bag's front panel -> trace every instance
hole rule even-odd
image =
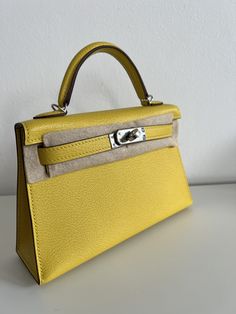
[[[114,162],[65,174],[43,181],[27,185],[32,216],[36,250],[39,268],[40,282],[47,282],[67,271],[159,221],[190,205],[191,197],[177,147],[171,147],[157,150],[127,159]]]

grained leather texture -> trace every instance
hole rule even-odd
[[[72,61],[64,78],[59,97],[58,111],[38,116],[38,118],[19,123],[15,125],[18,160],[17,211],[17,252],[39,284],[46,283],[156,223],[191,205],[192,200],[179,152],[178,146],[161,146],[157,149],[119,160],[112,161],[46,178],[46,168],[40,164],[39,159],[33,162],[30,157],[38,158],[37,151],[38,146],[42,146],[44,135],[53,132],[126,123],[134,123],[134,121],[163,115],[169,115],[171,120],[180,119],[180,112],[177,106],[155,102],[153,107],[147,99],[147,93],[140,76],[135,66],[126,54],[118,48],[108,43],[95,43],[82,50]],[[114,56],[124,67],[129,75],[143,106],[137,107],[71,115],[66,116],[60,109],[64,104],[68,104],[76,76],[80,66],[89,55],[96,52],[107,52]],[[40,181],[28,183],[25,168],[33,169],[35,164],[41,165],[40,171],[34,179],[40,179]],[[147,132],[150,139],[156,135],[155,130],[151,129]],[[32,150],[24,149],[32,146]],[[174,120],[173,127],[177,124]]]
[[[174,105],[164,104],[163,105],[139,107],[135,107],[102,111],[75,114],[64,116],[55,117],[38,119],[34,119],[22,122],[22,124],[25,130],[25,145],[37,144],[43,141],[42,137],[43,135],[52,131],[60,131],[70,129],[82,128],[84,127],[95,126],[113,124],[142,119],[163,114],[173,113],[175,119],[179,119],[181,115],[178,107]]]
[[[150,140],[159,139],[172,136],[173,129],[173,125],[171,124],[167,125],[157,126],[148,126],[144,127],[146,135],[146,140]]]
[[[107,151],[112,149],[108,134],[99,136],[74,142],[48,147],[38,147],[38,152],[41,165],[48,165],[55,164],[79,158],[96,154]],[[146,141],[150,140],[159,139],[172,136],[172,124],[167,125],[149,126],[144,127],[146,135]],[[138,144],[134,144],[135,146],[140,145]]]
[[[178,120],[173,120],[173,113],[151,117],[144,119],[115,124],[96,126],[52,132],[48,133],[43,136],[43,144],[23,145],[23,151],[25,163],[25,170],[27,182],[32,183],[62,174],[106,163],[131,157],[153,150],[165,147],[177,146],[178,124]],[[78,141],[116,132],[118,129],[133,128],[150,125],[163,125],[165,124],[171,124],[173,127],[172,137],[155,140],[140,142],[138,146],[132,145],[124,145],[118,149],[115,149],[81,158],[70,160],[69,161],[46,166],[41,165],[38,151],[39,147],[47,147],[56,146]]]
[[[51,147],[43,147],[38,149],[39,158],[42,165],[49,165],[54,164],[87,156],[92,155],[110,150],[111,148],[109,140],[108,135],[101,135],[103,136],[96,137],[62,145],[55,146]]]
[[[31,217],[28,199],[24,165],[22,148],[23,144],[23,128],[19,126],[15,128],[17,149],[18,164],[17,167],[18,168],[17,173],[17,211],[16,240],[16,249],[17,253],[31,273],[37,282],[39,283],[38,269],[36,261],[36,256],[35,251]]]
[[[51,280],[150,226],[157,222],[162,220],[184,208],[188,207],[192,201],[188,186],[177,147],[162,149],[124,160],[74,172],[33,184],[27,185],[32,218],[40,283],[45,283]]]
[[[22,177],[18,177],[18,198],[22,198],[18,204],[19,222],[21,226],[20,246],[27,248],[20,255],[39,284],[46,283],[71,269],[88,260],[150,226],[189,206],[192,202],[187,181],[179,154],[178,147],[168,147],[159,149],[133,157],[53,177],[46,180],[30,184],[26,184]],[[30,120],[17,125],[22,128],[23,135],[20,142],[17,136],[17,142],[19,146],[40,143],[44,134],[50,131],[67,130],[80,127],[103,125],[107,122],[112,123],[118,123],[140,119],[160,114],[172,113],[175,119],[181,117],[177,106],[163,105],[154,107],[142,107],[82,114],[35,120]],[[29,228],[23,231],[22,217],[27,217],[27,207]],[[126,196],[114,200],[116,193]],[[27,193],[20,195],[20,191],[27,188]],[[135,189],[129,188],[135,184]]]

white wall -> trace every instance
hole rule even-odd
[[[70,60],[79,49],[91,42],[104,40],[116,43],[128,53],[139,68],[148,89],[155,97],[169,103],[174,103],[180,106],[183,117],[180,130],[180,143],[188,177],[192,183],[207,182],[232,181],[236,180],[236,91],[235,87],[236,73],[236,1],[232,0],[217,1],[213,0],[154,0],[150,1],[138,0],[131,1],[119,0],[82,1],[78,0],[0,0],[0,145],[0,194],[14,193],[16,182],[16,158],[13,126],[15,122],[31,118],[35,114],[49,110],[49,105],[57,100],[57,96],[62,77]],[[77,81],[70,108],[70,113],[137,105],[138,100],[128,79],[121,67],[110,56],[98,55],[89,59],[83,67]]]

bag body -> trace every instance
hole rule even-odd
[[[46,283],[77,266],[156,223],[191,205],[192,200],[182,163],[177,143],[178,123],[180,112],[177,106],[151,101],[135,65],[124,52],[112,44],[99,42],[90,45],[81,50],[72,61],[68,68],[64,78],[59,96],[58,105],[53,105],[54,111],[36,116],[35,118],[15,125],[18,161],[17,198],[17,230],[16,251],[35,279],[40,284]],[[76,76],[82,63],[93,53],[106,52],[114,56],[124,67],[132,81],[142,105],[138,107],[68,115],[66,113]]]

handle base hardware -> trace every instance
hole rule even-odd
[[[62,105],[62,107],[57,104],[52,104],[51,107],[53,110],[54,111],[61,111],[66,115],[68,113],[67,109],[68,105],[66,104],[65,103],[63,107]]]

